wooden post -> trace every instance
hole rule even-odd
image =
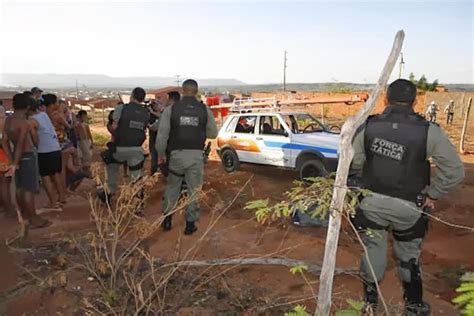
[[[460,141],[460,152],[461,154],[465,154],[466,152],[464,146],[465,136],[467,129],[469,118],[471,105],[472,103],[472,97],[470,97],[466,108],[464,120],[463,127],[461,134]]]
[[[324,126],[325,124],[325,104],[321,104],[321,122]]]
[[[346,186],[349,169],[354,153],[352,146],[352,140],[357,128],[366,120],[376,104],[377,99],[384,88],[396,63],[397,59],[400,54],[404,38],[404,32],[401,30],[397,32],[392,49],[378,81],[372,93],[362,109],[355,115],[350,117],[344,124],[341,131],[340,152],[339,160],[331,204],[331,213],[326,240],[324,258],[320,278],[320,282],[317,305],[315,315],[320,316],[326,316],[330,314],[332,295],[332,290],[335,267],[338,242],[345,196],[347,192]]]

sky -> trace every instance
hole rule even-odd
[[[103,74],[111,76],[176,76],[202,78],[234,78],[247,83],[280,83],[283,77],[283,53],[288,50],[287,82],[347,82],[372,83],[376,81],[389,53],[396,31],[403,29],[406,34],[403,50],[405,65],[402,73],[406,78],[411,71],[418,76],[424,74],[431,80],[436,79],[443,83],[474,83],[474,36],[473,25],[474,9],[472,0],[406,1],[346,1],[342,0],[318,1],[118,1],[97,0],[69,1],[0,0],[0,73],[62,73]],[[391,76],[398,77],[398,67]]]

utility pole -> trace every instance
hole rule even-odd
[[[284,61],[283,78],[283,91],[286,91],[286,77],[287,61],[287,52],[285,49],[284,54]]]
[[[402,76],[402,71],[405,63],[403,57],[403,53],[400,53],[400,57],[399,70],[399,78],[398,76],[399,80]]]
[[[79,100],[79,96],[78,83],[77,78],[76,80],[76,100]]]
[[[180,79],[180,75],[176,75],[176,82],[178,87],[180,87],[180,81],[181,83]]]

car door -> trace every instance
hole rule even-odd
[[[236,152],[240,161],[252,163],[261,163],[261,158],[260,154],[261,150],[257,143],[256,127],[258,118],[255,114],[253,115],[239,115],[232,132],[228,134],[228,138],[226,141]]]
[[[287,147],[290,142],[290,134],[285,124],[281,121],[277,115],[273,114],[260,115],[258,126],[258,134],[256,138],[259,148],[261,148],[261,159],[263,164],[285,167],[289,167],[291,164],[291,152]]]

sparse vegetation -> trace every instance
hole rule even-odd
[[[98,146],[105,146],[110,140],[110,135],[105,134],[101,133],[92,132],[92,136],[94,144]]]

